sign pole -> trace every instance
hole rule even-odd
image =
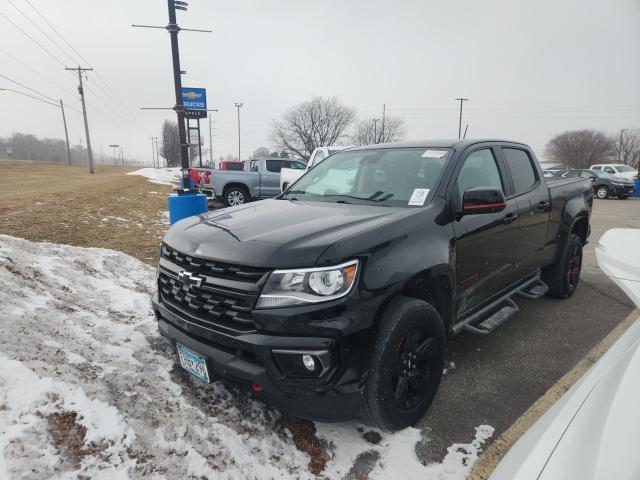
[[[197,120],[197,126],[198,140],[199,160],[199,167],[202,168],[202,146],[200,128],[200,117],[198,117]]]

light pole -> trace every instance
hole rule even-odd
[[[235,106],[237,109],[237,113],[238,135],[238,161],[241,161],[241,140],[240,119],[240,109],[243,105],[243,103],[239,103],[237,102],[236,101]]]
[[[623,136],[624,132],[628,129],[621,129],[620,134],[619,150],[618,155],[618,162],[620,163],[622,160],[622,156],[623,140]]]
[[[61,109],[65,134],[67,150],[67,156],[68,164],[71,165],[71,157],[69,140],[64,107],[62,100],[60,98],[60,104],[53,103],[31,95],[9,88],[0,88],[0,91],[7,91],[22,95],[48,104]]]
[[[459,117],[459,124],[458,139],[462,138],[461,137],[461,131],[462,115],[463,103],[464,101],[468,101],[468,98],[456,98],[455,100],[460,102]]]

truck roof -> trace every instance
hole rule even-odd
[[[349,150],[375,149],[378,148],[408,148],[412,147],[425,148],[429,147],[444,148],[465,148],[471,145],[489,142],[498,142],[516,144],[527,146],[521,142],[512,141],[504,139],[486,138],[481,139],[440,139],[413,141],[406,141],[393,143],[366,145],[368,146],[355,147]]]

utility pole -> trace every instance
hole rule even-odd
[[[113,149],[113,154],[114,166],[117,166],[116,148],[119,148],[121,146],[117,144],[112,144],[108,146]]]
[[[212,119],[213,113],[211,113],[208,120],[209,124],[209,148],[210,146],[209,153],[209,162],[211,167],[214,168],[215,166],[213,158],[212,141]]]
[[[60,99],[60,104],[62,115],[65,133],[67,152],[68,164],[71,165],[71,155],[69,142],[67,125],[64,107],[62,99]]]
[[[381,143],[379,142],[384,141],[385,135],[385,131],[386,111],[386,104],[387,103],[383,104],[383,109],[381,125],[381,130],[380,141],[375,142],[377,143]]]
[[[71,161],[70,146],[69,142],[68,133],[64,108],[61,98],[59,107],[61,108],[64,127],[66,140],[67,154],[68,160],[68,164],[71,165]],[[9,88],[0,88],[0,91],[6,91],[14,93],[37,100],[41,102],[46,103],[55,107],[59,106],[55,103],[30,95],[20,91]]]
[[[157,159],[157,155],[156,142],[158,137],[150,137],[152,144],[152,164],[155,169],[156,165],[156,161],[159,168],[159,163],[159,159]]]
[[[93,156],[91,148],[89,130],[86,109],[84,93],[82,79],[82,72],[87,71],[92,71],[92,68],[85,68],[78,66],[77,68],[73,68],[65,67],[65,70],[76,71],[78,72],[79,85],[78,88],[81,98],[84,121],[86,140],[88,157],[89,161],[89,170],[90,174],[95,174]]]
[[[620,134],[619,150],[618,155],[618,162],[620,163],[622,162],[622,158],[623,140],[623,136],[624,132],[628,129],[621,129]]]
[[[459,124],[458,139],[461,139],[461,134],[462,134],[461,130],[462,116],[463,103],[464,101],[468,101],[468,98],[463,98],[459,97],[461,98],[456,98],[455,100],[460,102],[459,117]]]
[[[378,142],[377,131],[377,122],[380,120],[376,118],[373,118],[374,132],[374,143],[380,143]]]
[[[240,109],[243,105],[243,103],[239,103],[237,102],[236,101],[235,106],[237,109],[238,134],[238,161],[241,161],[241,139],[240,120]]]

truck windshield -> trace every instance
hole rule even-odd
[[[619,172],[635,172],[635,169],[632,167],[628,165],[619,165],[615,167],[618,171]]]
[[[442,148],[386,148],[348,151],[334,154],[318,164],[295,183],[281,198],[286,199],[303,199],[331,202],[377,204],[387,206],[421,206],[425,204],[428,194],[434,187],[450,155],[450,150]]]

